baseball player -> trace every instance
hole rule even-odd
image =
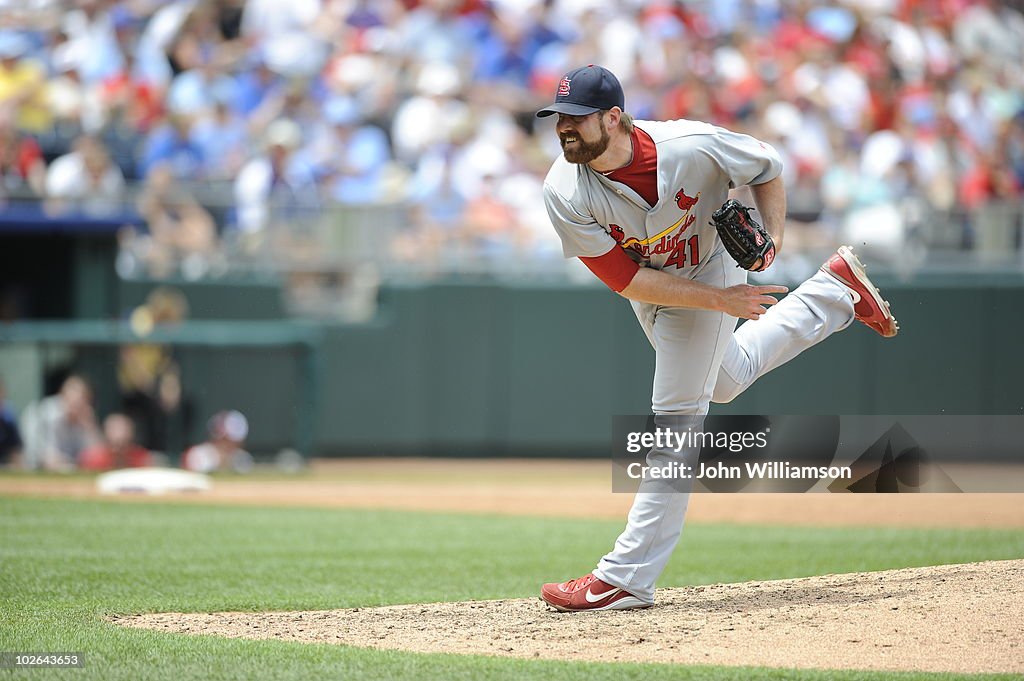
[[[612,72],[591,64],[574,70],[560,79],[554,104],[536,113],[538,117],[557,115],[556,131],[563,151],[545,179],[545,205],[567,257],[577,257],[610,288],[629,300],[657,356],[651,405],[655,414],[704,416],[711,402],[728,403],[760,377],[857,319],[884,337],[896,336],[898,325],[851,249],[842,246],[813,276],[779,302],[771,295],[787,292],[785,286],[748,286],[745,272],[767,269],[782,244],[786,202],[779,155],[772,147],[749,136],[697,121],[635,121],[626,113],[622,88]],[[680,537],[689,494],[644,492],[642,486],[633,503],[624,532],[591,573],[567,582],[544,584],[541,598],[560,611],[577,611],[646,608],[654,603],[656,582]],[[730,189],[748,185],[765,228],[757,224],[742,205],[728,199]],[[751,320],[735,329],[738,318]]]

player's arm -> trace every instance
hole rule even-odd
[[[762,224],[771,236],[775,246],[776,254],[781,251],[784,233],[787,204],[784,184],[781,174],[773,179],[763,183],[749,186],[750,188],[754,203],[762,219]]]
[[[596,257],[582,257],[581,261],[612,290],[631,300],[669,306],[712,310],[747,319],[756,319],[766,311],[766,307],[778,301],[768,293],[783,293],[789,290],[781,286],[751,286],[744,284],[723,289],[668,274],[659,270],[641,267],[636,263],[619,247],[615,246],[606,254]]]
[[[776,254],[781,251],[786,211],[786,201],[784,183],[781,177],[782,159],[773,147],[751,136],[717,127],[714,137],[698,138],[704,145],[702,151],[715,160],[730,189],[749,186],[756,207],[761,217],[761,223],[774,242]],[[761,266],[757,262],[752,269],[757,270]]]
[[[738,318],[757,319],[767,311],[767,307],[778,302],[770,293],[784,293],[789,290],[784,286],[770,285],[757,286],[742,284],[726,288],[719,288],[650,268],[639,268],[632,280],[619,294],[631,300],[661,305],[718,311]]]

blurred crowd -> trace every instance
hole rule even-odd
[[[169,465],[176,458],[183,469],[204,473],[227,471],[238,473],[250,473],[255,466],[253,457],[244,447],[249,428],[247,418],[235,409],[218,412],[208,420],[205,439],[176,454],[161,448],[161,441],[125,411],[113,410],[100,421],[96,414],[92,385],[80,374],[70,374],[63,380],[55,393],[27,405],[19,415],[7,401],[4,383],[0,377],[0,468],[65,472],[81,471],[90,472]]]
[[[549,121],[540,123],[531,114],[551,98],[560,75],[579,64],[599,63],[615,71],[626,88],[627,109],[639,119],[696,118],[751,133],[775,145],[783,155],[792,216],[829,238],[855,231],[895,245],[940,214],[951,217],[957,247],[1016,248],[1024,168],[1024,17],[1016,6],[986,0],[847,0],[826,5],[795,0],[371,0],[79,0],[73,3],[39,0],[0,3],[0,193],[37,196],[57,210],[65,201],[98,213],[130,199],[147,227],[124,238],[142,262],[158,272],[191,258],[199,273],[225,237],[257,244],[275,223],[336,206],[397,204],[409,211],[379,251],[396,262],[558,256],[558,245],[549,228],[540,191],[545,172],[559,150]]]

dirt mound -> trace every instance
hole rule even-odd
[[[644,611],[568,614],[547,610],[538,599],[455,602],[307,612],[239,613],[165,613],[110,617],[117,624],[172,632],[349,645],[434,653],[440,652],[610,662],[641,662],[837,669],[903,670],[946,672],[1024,672],[1024,560],[1013,560],[659,590],[657,606]]]

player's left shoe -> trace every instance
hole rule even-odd
[[[898,334],[899,326],[891,312],[889,303],[882,298],[878,289],[869,279],[863,265],[849,246],[841,246],[819,269],[840,282],[853,294],[855,318],[884,337],[892,337]]]
[[[547,583],[542,586],[541,597],[549,605],[559,611],[568,612],[637,609],[651,607],[651,603],[645,602],[622,589],[602,581],[591,573],[579,578],[561,583]]]

